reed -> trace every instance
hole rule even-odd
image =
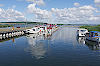
[[[8,27],[12,27],[14,25],[0,25],[0,28]]]
[[[100,31],[100,25],[96,25],[98,26],[82,26],[79,28],[84,28],[89,30],[90,31]]]

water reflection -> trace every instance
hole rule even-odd
[[[86,40],[86,45],[90,48],[88,49],[95,50],[100,50],[100,43],[90,41]]]
[[[4,39],[0,40],[0,43],[6,42],[7,41],[12,40],[13,44],[14,43],[16,38],[23,37],[21,36],[15,36],[17,37],[13,37],[6,39]]]
[[[85,44],[86,42],[85,41],[85,37],[77,37],[78,43],[81,44]]]
[[[29,46],[25,49],[25,50],[31,54],[33,58],[34,57],[37,59],[45,58],[44,57],[47,51],[45,46],[45,42],[42,40],[44,40],[48,37],[44,35],[33,34],[29,34],[31,35],[27,35],[27,38]]]
[[[86,39],[85,37],[77,37],[78,43],[80,44],[84,44],[89,47],[90,50],[100,50],[100,43],[87,40]]]

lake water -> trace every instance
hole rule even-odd
[[[0,42],[0,66],[100,66],[100,53],[99,44],[93,42],[87,41],[84,40],[84,37],[77,37],[76,32],[77,28],[65,27],[63,28],[61,28],[57,31],[51,36],[45,37],[46,36],[41,36],[33,34],[20,37],[11,39],[12,40],[4,41]]]

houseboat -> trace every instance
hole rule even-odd
[[[87,29],[79,29],[77,30],[77,34],[79,37],[83,37],[87,35],[85,34],[89,32],[88,31]]]
[[[47,26],[40,26],[40,33],[43,34],[47,33]]]
[[[86,34],[86,39],[89,40],[97,42],[100,42],[100,32],[96,31],[91,31],[87,36]]]
[[[25,33],[32,34],[34,34],[39,33],[40,29],[39,27],[35,27],[30,29],[25,30]]]

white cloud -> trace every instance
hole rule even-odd
[[[95,3],[97,7],[100,7],[100,0],[94,0]]]
[[[99,22],[100,20],[100,16],[96,16],[95,13],[99,12],[98,11],[97,9],[89,5],[78,7],[68,8],[60,9],[56,8],[52,8],[49,12],[48,10],[43,10],[39,8],[36,8],[36,4],[32,4],[28,5],[27,9],[28,7],[28,12],[33,14],[35,17],[35,19],[41,20],[45,20],[43,21],[46,22],[46,20],[52,21],[50,22],[49,23],[53,22],[56,23],[92,23]]]
[[[84,6],[76,8],[77,7],[71,8],[66,8],[62,9],[52,8],[51,10],[52,12],[55,16],[54,15],[55,19],[55,20],[59,21],[57,22],[68,23],[92,23],[98,21],[99,23],[100,19],[100,16],[98,17],[93,14],[97,11],[97,9],[89,5],[88,6]]]
[[[0,20],[1,22],[8,21],[25,21],[25,19],[24,15],[20,12],[16,10],[12,9],[9,9],[5,10],[1,8],[0,9]]]
[[[78,3],[74,3],[74,7],[75,5],[76,7],[81,5]]]
[[[43,10],[39,8],[36,8],[36,4],[32,4],[28,5],[27,9],[28,7],[28,12],[34,14],[36,19],[45,20],[51,19],[52,15],[51,11]]]
[[[44,0],[27,0],[25,1],[31,2],[37,5],[45,5]]]
[[[96,7],[95,9],[94,7],[90,5],[80,6],[80,4],[78,3],[74,3],[75,6],[79,6],[78,7],[68,8],[61,9],[55,8],[51,8],[51,10],[44,10],[36,7],[37,3],[34,3],[35,0],[26,0],[29,1],[33,1],[33,3],[28,5],[28,7],[27,8],[29,13],[33,14],[35,18],[34,19],[44,22],[50,21],[48,22],[50,23],[54,22],[55,23],[66,23],[64,24],[71,23],[84,23],[84,24],[88,23],[92,24],[90,23],[94,23],[98,22],[99,24],[100,20],[100,16],[97,16],[94,14],[99,13],[99,12]]]

